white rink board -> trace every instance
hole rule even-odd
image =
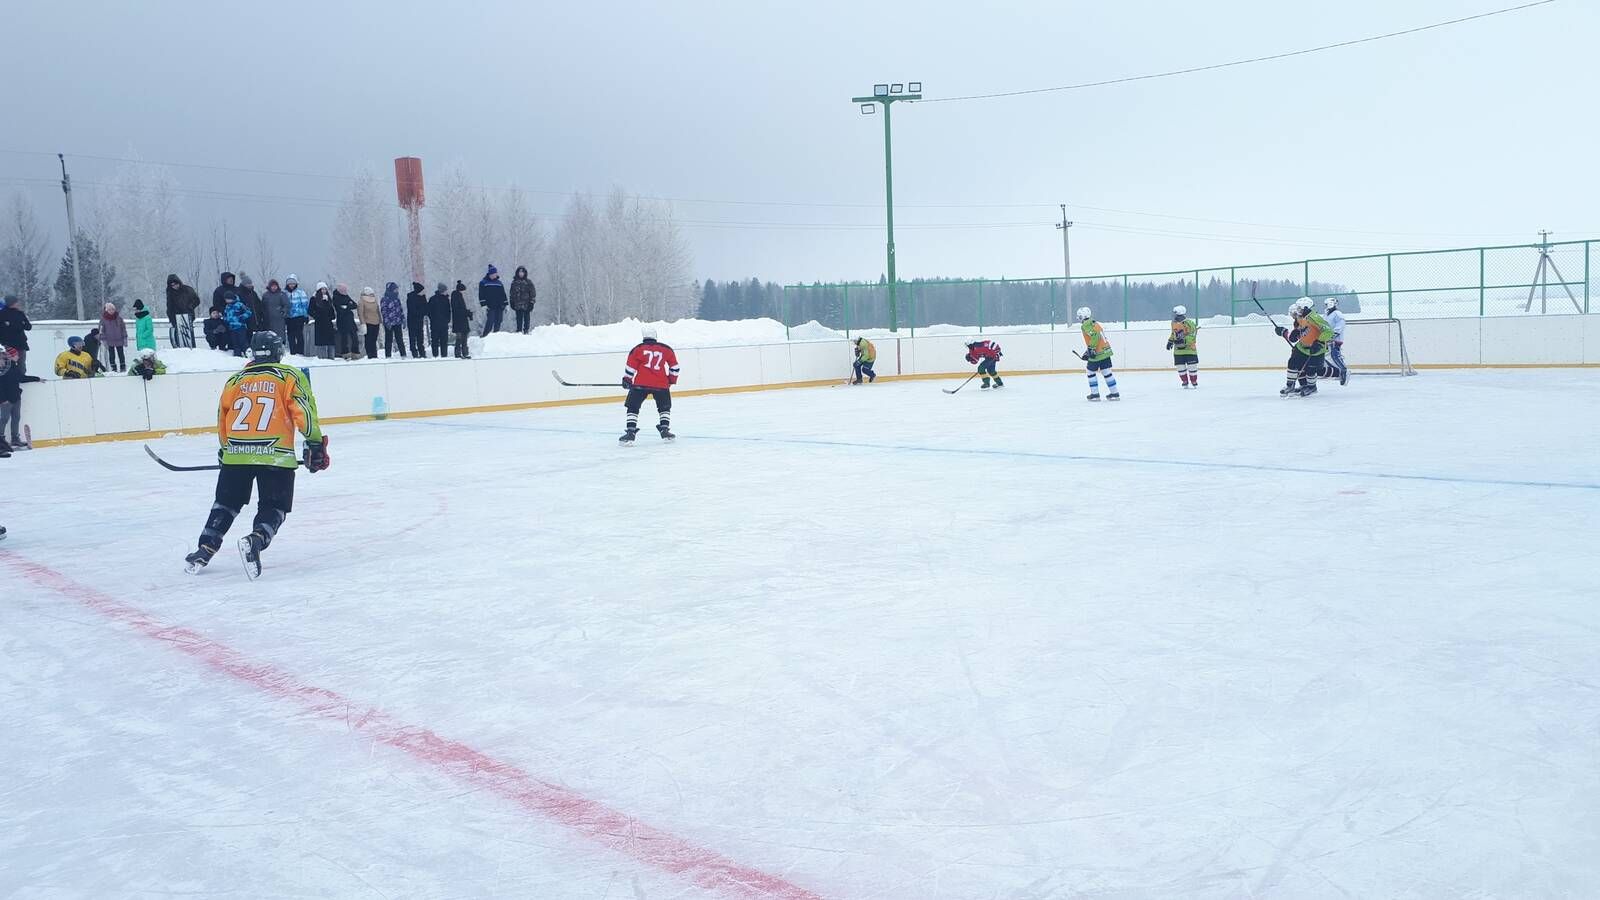
[[[1170,372],[1123,373],[1120,405],[1083,403],[1081,375],[1016,379],[999,393],[929,381],[678,399],[675,444],[616,448],[617,404],[333,426],[333,470],[297,478],[295,505],[258,583],[245,582],[230,549],[200,579],[178,569],[211,503],[211,476],[164,472],[128,442],[46,448],[6,459],[0,555],[6,829],[0,830],[0,896],[298,896],[759,897],[754,887],[709,889],[672,873],[694,847],[778,886],[764,896],[848,898],[1587,896],[1600,881],[1600,771],[1593,748],[1600,706],[1594,535],[1600,532],[1600,372],[1429,372],[1418,378],[1358,378],[1308,399],[1279,400],[1277,373],[1202,373],[1202,389],[1184,393]],[[568,800],[518,804],[427,753],[457,741]],[[214,439],[195,435],[156,442],[174,462],[210,462]],[[599,840],[577,834],[592,810],[575,796],[627,814]],[[423,749],[404,753],[372,721],[401,722]],[[118,604],[140,611],[144,631],[105,611]]]

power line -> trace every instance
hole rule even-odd
[[[1295,57],[1399,37],[1534,8],[1556,2],[1556,0],[1536,0],[1532,2],[1401,30],[1301,49],[1207,65],[1052,87],[1015,90],[952,97],[924,99],[916,102],[929,103],[970,101],[1037,94],[1069,91],[1192,74]]]

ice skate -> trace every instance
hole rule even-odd
[[[659,424],[657,427],[658,432],[664,442],[671,442],[675,440],[675,434],[671,432],[669,426],[665,424]]]
[[[1101,400],[1101,395],[1097,392],[1093,392],[1088,394],[1086,398],[1089,401],[1093,402],[1097,402]]]
[[[1114,391],[1106,395],[1106,401],[1116,401],[1120,400],[1120,393]]]
[[[1279,391],[1280,397],[1286,398],[1299,393],[1299,388],[1293,384],[1289,384]]]
[[[619,443],[624,446],[631,446],[635,441],[637,433],[637,428],[629,427],[622,436],[619,437]]]
[[[994,379],[993,386],[996,389],[1002,388],[1004,385],[1003,381],[998,377]]]
[[[188,574],[195,575],[205,568],[214,555],[215,548],[202,545],[185,557],[185,570]]]
[[[240,539],[237,545],[247,578],[253,581],[260,577],[262,570],[260,555],[266,544],[266,540],[257,532],[253,531]]]
[[[1299,396],[1304,397],[1309,397],[1317,392],[1317,387],[1315,381],[1309,381],[1298,389]]]

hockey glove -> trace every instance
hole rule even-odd
[[[625,390],[633,390],[633,382],[631,378],[625,377],[621,381],[621,387]]]
[[[1287,337],[1287,329],[1282,326],[1274,326],[1276,332],[1278,336],[1283,337]]]
[[[1166,343],[1166,349],[1170,351],[1174,346],[1174,341],[1170,339]]]
[[[315,473],[331,467],[331,458],[327,451],[328,436],[324,435],[321,441],[307,441],[303,449],[304,465],[308,472]]]
[[[1316,341],[1311,347],[1307,349],[1307,353],[1314,356],[1320,354],[1326,346],[1322,341]]]

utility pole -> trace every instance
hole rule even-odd
[[[1069,233],[1070,229],[1074,223],[1067,219],[1066,206],[1061,204],[1062,221],[1054,227],[1062,232],[1065,287],[1065,302],[1069,316],[1072,311],[1072,294]]]
[[[69,230],[69,244],[71,254],[76,304],[76,316],[80,321],[85,319],[85,311],[80,260],[81,254],[77,239],[78,231],[76,227],[70,179],[66,169],[63,154],[58,153],[63,177],[62,186],[64,192]]]
[[[898,316],[893,213],[891,115],[892,102],[921,100],[922,82],[909,82],[909,93],[905,83],[875,84],[873,96],[852,98],[852,102],[857,103],[863,116],[873,114],[878,105],[882,105],[884,124],[886,205],[887,209],[887,278],[890,332],[897,331]]]

